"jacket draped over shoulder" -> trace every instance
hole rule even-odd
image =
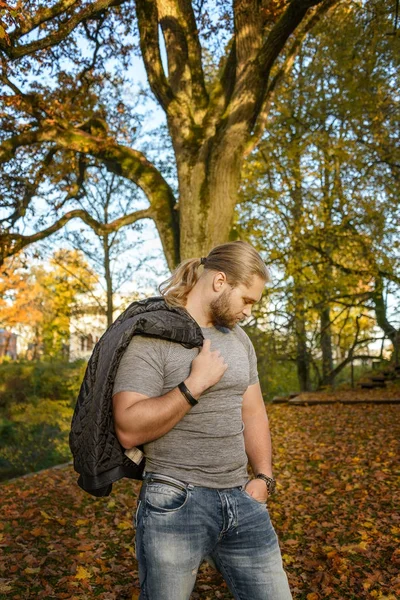
[[[106,331],[96,344],[88,363],[73,415],[69,440],[75,471],[79,473],[78,484],[82,489],[95,496],[109,496],[112,489],[112,483],[124,477],[142,479],[145,459],[138,466],[127,457],[115,434],[112,407],[112,393],[115,376],[122,356],[134,335],[145,335],[170,340],[190,348],[202,346],[204,338],[200,328],[196,322],[184,308],[169,307],[163,297],[153,297],[137,302],[133,302]]]

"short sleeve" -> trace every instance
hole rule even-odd
[[[258,382],[259,380],[257,365],[257,358],[253,344],[249,338],[249,385],[252,385]]]
[[[169,341],[137,335],[134,335],[131,341],[123,355],[116,374],[113,390],[113,394],[123,391],[132,391],[146,395],[150,397],[156,397],[162,395],[164,384],[164,369],[165,361],[169,348]]]
[[[243,328],[237,325],[235,330],[237,334],[241,340],[246,349],[248,354],[249,366],[249,385],[252,385],[258,382],[259,380],[257,365],[257,358],[255,350],[252,342],[250,338]]]

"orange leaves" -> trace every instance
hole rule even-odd
[[[393,473],[396,466],[395,445],[398,437],[399,407],[395,405],[379,406],[358,405],[294,407],[274,406],[267,407],[276,455],[275,472],[280,490],[268,503],[270,515],[278,534],[294,600],[395,600],[398,596],[398,562],[400,558],[400,529],[395,510],[398,492],[393,485]],[[46,471],[2,485],[2,520],[0,524],[0,549],[5,574],[0,581],[0,596],[22,599],[28,590],[32,598],[115,600],[119,597],[136,600],[140,597],[132,521],[139,484],[128,479],[116,483],[111,498],[91,498],[78,488],[72,467]],[[232,598],[220,575],[204,564],[200,569],[193,597],[199,600]]]

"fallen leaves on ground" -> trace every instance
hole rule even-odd
[[[396,600],[400,595],[399,562],[400,556],[399,492],[397,479],[400,409],[399,405],[338,405],[303,407],[276,405],[268,407],[274,446],[274,467],[278,482],[278,493],[269,502],[269,510],[280,540],[283,558],[288,574],[294,600],[359,599]],[[1,599],[136,600],[139,593],[132,524],[139,484],[130,480],[116,482],[111,497],[95,499],[78,488],[74,471],[71,466],[60,469],[52,469],[0,485],[2,516],[0,527],[0,595]],[[192,598],[202,600],[233,598],[220,576],[210,567],[202,565]]]
[[[363,389],[359,387],[346,389],[328,390],[323,391],[305,392],[297,395],[293,400],[313,401],[340,402],[344,401],[348,402],[353,401],[361,401],[370,402],[379,401],[383,399],[400,402],[400,386],[399,381],[392,381],[388,380],[385,388]]]

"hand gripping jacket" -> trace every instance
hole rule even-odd
[[[112,483],[124,477],[141,479],[144,467],[144,459],[138,466],[127,457],[115,434],[112,410],[112,391],[116,373],[122,356],[133,336],[138,334],[170,340],[179,343],[188,348],[201,347],[204,339],[200,328],[196,322],[184,308],[169,307],[162,297],[153,297],[137,302],[133,302],[106,331],[96,344],[88,363],[73,415],[69,440],[74,462],[74,468],[79,473],[78,484],[82,489],[95,496],[108,496],[112,489]]]

